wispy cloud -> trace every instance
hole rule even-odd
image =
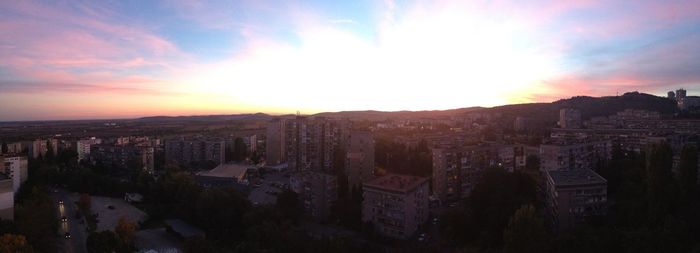
[[[22,104],[18,96],[63,98],[62,103],[78,107],[73,98],[98,94],[105,102],[102,111],[126,98],[137,104],[130,113],[145,107],[176,113],[186,107],[196,107],[200,110],[273,110],[426,109],[552,100],[574,95],[608,95],[631,90],[661,94],[681,86],[700,93],[700,60],[695,52],[700,52],[700,4],[695,1],[601,1],[585,0],[563,1],[400,1],[340,2],[336,3],[283,1],[164,1],[154,2],[51,2],[17,1],[0,4],[0,98]],[[144,95],[155,99],[143,100]]]

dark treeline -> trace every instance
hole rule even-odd
[[[416,147],[411,147],[385,139],[380,138],[376,140],[375,147],[375,162],[376,166],[387,171],[392,173],[405,174],[419,176],[430,176],[432,168],[432,155],[426,141],[425,140],[421,140]]]
[[[682,252],[700,252],[700,202],[698,191],[698,148],[693,145],[687,145],[682,149],[677,170],[673,170],[673,154],[669,143],[651,145],[642,155],[624,151],[618,147],[614,148],[612,159],[608,162],[600,165],[597,171],[608,180],[608,195],[609,211],[606,217],[594,217],[570,231],[563,231],[557,234],[553,233],[545,218],[545,210],[536,193],[537,185],[531,173],[507,173],[497,168],[487,171],[462,206],[445,214],[442,231],[458,247],[474,252]]]

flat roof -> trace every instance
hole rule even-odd
[[[422,184],[427,182],[429,180],[427,178],[408,175],[392,174],[386,174],[386,175],[372,180],[364,184],[364,186],[385,190],[405,193],[413,190]]]
[[[242,179],[249,168],[254,167],[249,165],[235,164],[220,164],[220,165],[211,170],[197,173],[198,176],[220,177],[224,177]]]
[[[576,170],[556,170],[547,172],[549,176],[552,180],[556,186],[570,186],[581,185],[600,184],[607,183],[607,180],[592,170],[588,169],[578,169]]]

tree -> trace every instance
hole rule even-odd
[[[470,242],[474,242],[485,248],[496,248],[501,246],[503,238],[503,231],[514,212],[523,205],[534,203],[536,198],[536,185],[529,175],[519,172],[509,173],[501,168],[495,167],[486,170],[479,180],[461,209],[446,213],[443,219],[447,224],[444,228],[447,235],[455,240],[457,244],[464,245]]]
[[[242,218],[249,208],[249,201],[233,188],[212,188],[202,191],[195,204],[194,220],[194,224],[202,228],[206,233],[208,237],[217,240],[230,242],[239,240],[242,232],[243,222]]]
[[[33,249],[28,243],[25,236],[21,235],[9,234],[3,234],[0,238],[0,253],[28,253],[33,252]]]
[[[130,245],[131,243],[137,228],[137,226],[135,223],[131,222],[124,217],[121,217],[118,221],[117,225],[115,228],[115,232],[117,236],[121,241],[123,243],[127,245]]]
[[[248,148],[242,138],[239,137],[234,140],[233,155],[233,161],[242,161],[247,157],[248,153]]]
[[[647,187],[648,199],[649,203],[648,205],[649,211],[648,215],[649,221],[652,225],[657,225],[662,222],[663,218],[669,213],[672,206],[674,197],[673,188],[672,162],[672,152],[669,143],[653,144],[649,148],[646,159]]]
[[[86,243],[86,247],[88,252],[93,253],[110,253],[115,252],[121,247],[119,239],[115,233],[107,229],[106,231],[90,233],[87,238]]]
[[[296,192],[290,190],[286,190],[277,196],[276,206],[279,210],[283,210],[283,216],[294,223],[297,223],[301,216],[303,211],[301,203],[299,202],[298,195]]]
[[[534,155],[528,155],[526,158],[526,169],[529,171],[538,171],[540,166],[540,160],[538,156]]]
[[[504,246],[503,253],[514,253],[519,252],[524,253],[547,252],[547,236],[543,221],[537,214],[535,208],[531,205],[523,205],[520,209],[516,210],[515,214],[511,217],[507,226],[503,233]]]
[[[682,150],[680,158],[680,182],[681,192],[684,202],[687,203],[694,200],[696,195],[697,188],[698,172],[698,150],[697,146],[693,145],[685,145]]]
[[[212,252],[215,252],[215,248],[213,244],[208,240],[204,238],[200,237],[192,237],[194,238],[189,238],[184,241],[183,246],[183,252],[186,253]]]
[[[54,161],[55,156],[54,152],[57,152],[54,148],[51,140],[47,140],[46,142],[47,150],[45,158],[45,162],[46,161],[50,163]]]
[[[2,142],[2,144],[1,148],[0,153],[4,153],[3,154],[8,152],[8,147],[6,142]]]
[[[45,190],[41,190],[37,187],[33,187],[28,195],[21,198],[16,205],[15,214],[15,222],[18,233],[24,235],[30,244],[35,246],[38,251],[45,252],[51,251],[51,243],[55,237],[55,232],[58,228],[56,213],[56,207],[55,203],[48,195]]]

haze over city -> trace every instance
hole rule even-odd
[[[638,91],[658,95],[682,87],[693,93],[700,93],[700,3],[696,1],[435,1],[387,1],[378,1],[168,1],[9,1],[0,3],[0,121],[60,119],[127,118],[158,115],[196,115],[264,112],[274,114],[353,110],[429,110],[535,102],[549,102],[577,95],[612,96],[629,91]]]

